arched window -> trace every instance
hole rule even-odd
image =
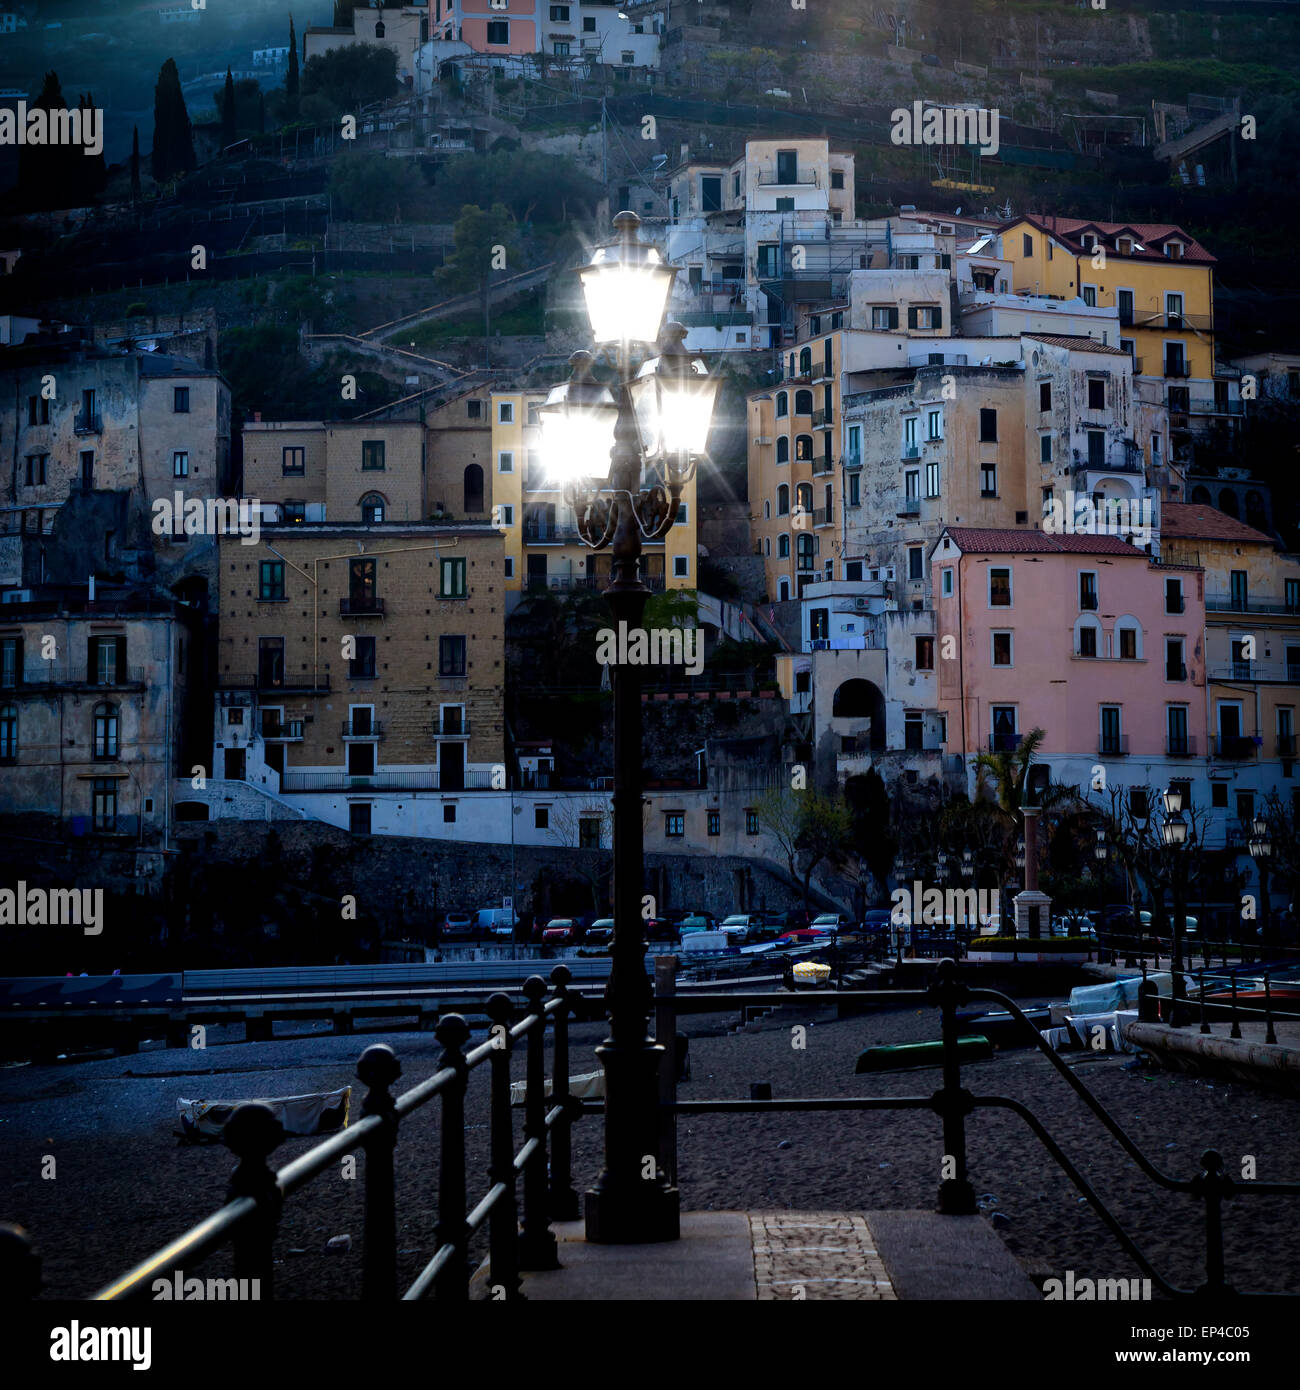
[[[1090,614],[1083,614],[1074,623],[1074,655],[1080,657],[1096,658],[1103,655],[1102,644],[1102,628],[1098,619]]]
[[[794,352],[789,353],[789,377],[793,378],[796,373],[796,357]]]
[[[1212,501],[1211,496],[1208,489],[1204,485],[1199,485],[1192,490],[1191,500],[1192,504],[1211,505]]]
[[[765,557],[771,557],[771,537],[766,537],[764,542],[765,550]]]
[[[816,538],[812,535],[805,532],[797,536],[796,547],[797,569],[802,570],[812,570],[814,566],[814,559],[816,551]]]
[[[382,523],[385,518],[385,501],[379,494],[371,493],[361,499],[361,515],[363,523],[369,524]]]
[[[1120,659],[1133,660],[1143,659],[1142,627],[1136,618],[1126,614],[1117,619],[1114,626],[1114,650],[1112,655]]]
[[[476,463],[471,463],[464,469],[464,504],[463,508],[466,513],[482,512],[484,505],[484,475],[482,467]]]
[[[18,720],[17,707],[13,704],[0,705],[0,761],[10,761],[17,759],[18,747]]]
[[[788,393],[783,391],[776,394],[775,414],[776,418],[783,418],[787,416],[788,412]]]
[[[811,348],[805,347],[799,352],[799,373],[801,376],[810,374],[811,370]]]
[[[781,464],[789,462],[789,452],[790,442],[788,436],[782,435],[776,439],[776,463]]]
[[[813,441],[811,435],[801,435],[796,437],[795,459],[811,461],[813,454]]]
[[[813,491],[811,483],[800,483],[796,489],[797,505],[801,507],[807,512],[811,512],[813,508]]]
[[[1262,495],[1256,490],[1251,489],[1246,495],[1245,501],[1246,519],[1249,524],[1261,529],[1267,525],[1267,516]]]
[[[780,484],[777,490],[777,515],[781,516],[789,514],[789,487],[785,484]]]
[[[789,558],[790,554],[790,538],[788,534],[779,535],[778,542],[778,558]]]
[[[763,512],[764,520],[770,519],[771,515],[771,501],[765,499],[763,506],[764,508]]]
[[[1237,496],[1233,489],[1227,488],[1220,491],[1217,508],[1227,515],[1235,519],[1239,519],[1239,506]]]
[[[788,579],[783,578],[779,582],[779,586],[778,595],[779,601],[788,601],[790,596],[790,588]]]
[[[93,713],[93,722],[94,758],[98,760],[116,760],[118,756],[119,742],[119,719],[117,707],[111,704],[106,703],[97,705]]]
[[[811,415],[813,408],[813,394],[811,390],[804,389],[796,392],[795,401],[795,415]]]

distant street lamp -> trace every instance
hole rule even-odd
[[[1269,834],[1268,820],[1262,815],[1256,815],[1251,824],[1252,833],[1248,848],[1251,856],[1256,862],[1260,883],[1260,935],[1265,944],[1272,945],[1272,925],[1269,901],[1268,878],[1268,866],[1273,847]]]
[[[614,245],[598,248],[578,273],[595,342],[614,378],[609,386],[595,379],[596,356],[585,351],[572,355],[573,379],[552,389],[540,411],[542,464],[547,477],[561,486],[583,544],[612,552],[611,583],[605,591],[616,625],[639,630],[650,593],[639,572],[643,541],[662,540],[676,521],[681,495],[706,449],[718,381],[684,349],[685,328],[662,322],[676,271],[639,238],[637,214],[623,211],[613,220],[619,236]],[[612,965],[606,996],[611,1034],[596,1050],[606,1074],[604,1168],[586,1197],[586,1237],[591,1242],[619,1244],[673,1240],[679,1237],[678,1195],[660,1155],[658,1073],[664,1049],[649,1033],[654,994],[645,967],[646,942],[641,907],[644,879],[641,678],[638,666],[620,663],[613,668],[614,749]]]
[[[1171,951],[1171,981],[1170,1026],[1179,1026],[1177,1016],[1177,1004],[1182,995],[1182,953],[1184,926],[1184,910],[1182,884],[1183,866],[1182,853],[1188,841],[1188,824],[1182,813],[1182,791],[1171,785],[1161,796],[1165,814],[1161,829],[1162,839],[1169,852],[1168,858],[1170,883],[1173,897],[1173,921]]]
[[[1105,928],[1106,896],[1106,867],[1110,854],[1106,839],[1106,830],[1099,828],[1096,832],[1096,840],[1094,850],[1094,857],[1097,863],[1098,907],[1098,919],[1096,929],[1096,934],[1099,944]]]

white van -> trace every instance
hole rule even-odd
[[[511,909],[481,909],[476,914],[475,923],[477,930],[494,935],[511,936],[518,923],[518,915]]]
[[[733,935],[724,930],[692,932],[683,936],[677,950],[682,957],[725,954],[735,949],[735,944]]]

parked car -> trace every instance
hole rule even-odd
[[[661,941],[676,944],[680,938],[680,934],[676,924],[664,915],[647,919],[645,923],[645,933],[648,941]]]
[[[750,934],[762,926],[761,918],[756,914],[740,913],[730,915],[723,919],[719,929],[738,942],[748,942],[752,939]]]
[[[717,929],[711,916],[703,914],[693,914],[682,917],[676,924],[679,939],[691,934],[708,931]]]
[[[469,938],[475,935],[476,929],[475,919],[470,913],[458,911],[447,911],[440,927],[440,931],[443,939]]]
[[[511,909],[484,908],[477,911],[476,918],[476,926],[478,930],[492,935],[510,937],[518,923],[518,915]]]
[[[890,909],[873,909],[865,912],[861,926],[862,932],[874,935],[884,935],[890,932],[892,924],[892,913]]]
[[[612,943],[614,932],[614,918],[599,918],[587,929],[584,939],[584,944],[594,946],[607,946]]]
[[[783,915],[782,925],[787,929],[805,928],[810,925],[816,915],[811,910],[800,907],[787,910]]]
[[[841,913],[823,913],[814,918],[810,925],[813,930],[822,929],[831,931],[837,934],[853,930],[855,925],[848,917]]]
[[[551,918],[542,932],[542,942],[546,945],[573,945],[582,940],[582,928],[576,918]]]

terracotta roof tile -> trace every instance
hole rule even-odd
[[[963,553],[1013,554],[1018,553],[1074,553],[1107,554],[1148,558],[1144,552],[1114,536],[1055,534],[1036,529],[1015,529],[950,526],[944,530]]]
[[[1051,345],[1072,349],[1084,350],[1107,354],[1129,356],[1127,350],[1103,343],[1086,335],[1069,335],[1038,332],[1026,332],[1022,336]]]
[[[1160,511],[1160,531],[1162,536],[1193,539],[1214,539],[1275,546],[1274,538],[1206,504],[1163,502]]]
[[[1004,224],[1000,231],[1026,220],[1069,246],[1077,253],[1085,252],[1079,237],[1085,231],[1094,231],[1108,243],[1106,248],[1109,254],[1120,256],[1114,249],[1115,235],[1130,234],[1144,249],[1140,252],[1135,251],[1121,259],[1165,261],[1163,245],[1166,240],[1176,239],[1184,243],[1183,262],[1210,265],[1217,264],[1216,258],[1189,234],[1175,224],[1118,223],[1063,217],[1047,214],[1027,214]]]

